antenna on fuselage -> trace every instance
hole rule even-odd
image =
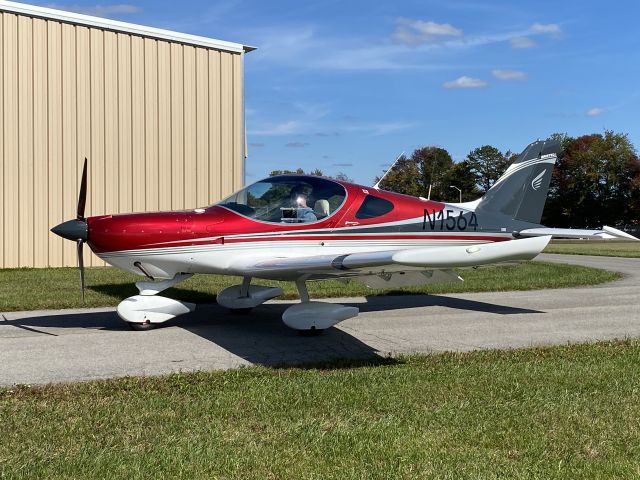
[[[403,157],[405,152],[403,151],[396,159],[393,163],[390,168],[385,171],[378,181],[373,187],[375,189],[379,189],[379,186],[382,181],[385,177],[395,166],[398,161]]]

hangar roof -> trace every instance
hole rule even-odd
[[[199,36],[145,26],[60,10],[7,1],[0,1],[0,11],[25,15],[35,17],[55,20],[66,23],[108,30],[175,42],[225,51],[235,53],[251,52],[255,47]]]

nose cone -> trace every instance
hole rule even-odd
[[[52,228],[50,231],[61,237],[66,239],[75,241],[80,240],[87,241],[88,237],[88,227],[86,221],[82,220],[74,219],[62,223]]]

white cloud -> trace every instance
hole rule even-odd
[[[367,126],[372,136],[381,136],[385,135],[410,128],[414,126],[413,124],[409,123],[402,123],[397,122],[393,123],[383,123],[371,125]]]
[[[463,35],[463,31],[447,23],[440,24],[435,22],[400,18],[397,20],[398,26],[392,37],[395,41],[402,44],[413,45],[436,43],[451,37],[459,37]]]
[[[298,132],[302,125],[300,121],[291,120],[270,125],[266,125],[259,128],[255,130],[250,130],[249,134],[250,133],[255,135],[272,136],[292,134]]]
[[[552,23],[546,24],[534,23],[530,28],[530,32],[538,34],[546,34],[557,35],[561,33],[561,27],[557,24]]]
[[[82,14],[103,17],[110,17],[114,15],[125,14],[135,14],[140,13],[144,10],[137,6],[129,4],[118,4],[96,5],[90,6],[70,5],[50,4],[46,7],[52,8],[75,12]]]
[[[515,70],[506,70],[494,69],[491,74],[496,78],[503,80],[524,80],[528,78],[528,74],[526,72]]]
[[[256,40],[260,49],[260,53],[255,60],[260,62],[265,61],[275,61],[279,63],[287,63],[291,61],[296,61],[310,51],[321,46],[324,40],[317,39],[312,28],[303,27],[295,29],[265,29],[257,32]]]
[[[586,115],[590,117],[594,117],[599,116],[606,112],[606,108],[597,107],[596,107],[589,109],[586,113]]]
[[[346,132],[360,132],[370,136],[381,136],[414,127],[415,123],[393,122],[387,122],[383,123],[376,123],[356,125],[348,125],[341,128]]]
[[[270,121],[263,122],[255,121],[256,127],[249,126],[249,134],[261,136],[276,136],[298,134],[306,134],[318,130],[319,127],[318,122],[330,113],[330,109],[325,104],[310,104],[299,102],[295,102],[289,105],[290,109],[289,115],[295,118],[291,120],[282,120],[274,123]],[[254,116],[259,116],[257,111]]]
[[[470,77],[466,76],[462,76],[455,80],[448,81],[443,83],[443,87],[447,89],[470,88],[480,88],[485,87],[489,84],[484,80]]]
[[[534,48],[537,44],[532,39],[526,36],[516,36],[509,39],[512,48],[521,49]]]
[[[464,68],[464,66],[438,53],[444,51],[455,51],[477,49],[487,45],[509,42],[512,48],[520,49],[536,47],[535,37],[554,35],[560,31],[558,24],[534,24],[530,27],[497,32],[469,33],[451,24],[401,18],[396,20],[396,27],[390,37],[377,40],[348,35],[338,37],[321,34],[311,25],[298,25],[294,27],[275,27],[252,29],[250,37],[260,48],[260,54],[250,58],[249,68],[257,68],[265,64],[279,64],[301,69],[344,71],[378,71],[417,70],[432,71]]]
[[[290,148],[302,148],[306,147],[310,145],[308,142],[290,142],[284,145],[287,147]]]

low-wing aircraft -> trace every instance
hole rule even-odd
[[[454,268],[535,258],[553,237],[636,238],[608,226],[598,230],[551,229],[539,224],[560,145],[554,139],[531,143],[482,198],[470,203],[443,203],[321,177],[301,175],[280,175],[261,180],[208,207],[185,211],[107,215],[84,218],[87,177],[86,159],[83,172],[76,218],[51,228],[53,233],[77,242],[81,287],[84,293],[83,243],[87,243],[96,255],[113,266],[146,277],[147,281],[136,282],[140,294],[124,299],[117,307],[117,314],[135,329],[144,330],[195,309],[195,305],[157,295],[194,274],[223,274],[243,277],[242,283],[225,289],[217,294],[217,303],[232,310],[247,311],[283,293],[281,288],[251,285],[252,278],[295,281],[302,301],[284,310],[283,322],[290,327],[305,332],[319,332],[359,313],[356,307],[309,300],[306,281],[330,279],[358,281],[375,288],[393,287],[461,280]]]

